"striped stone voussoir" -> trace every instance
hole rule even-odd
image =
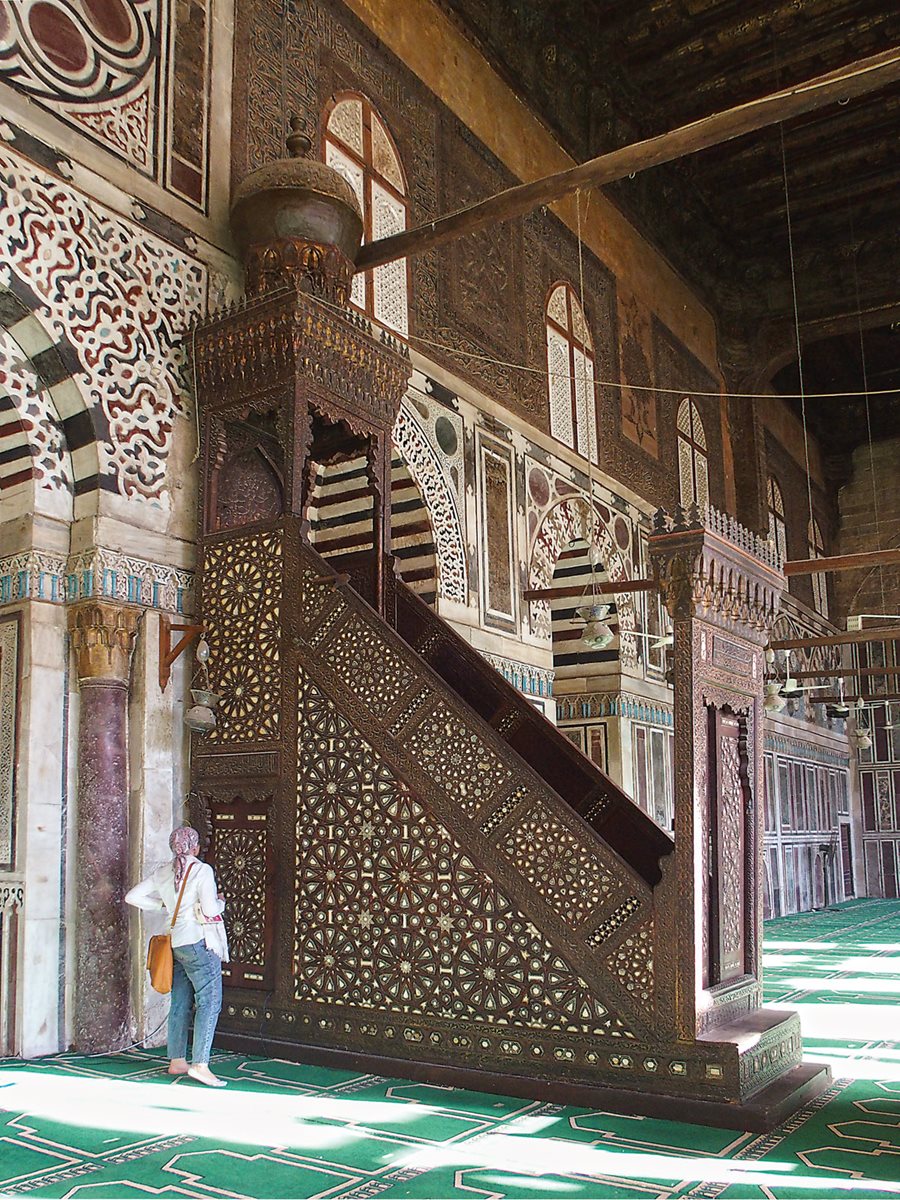
[[[66,337],[56,337],[47,330],[32,307],[38,299],[16,294],[23,289],[21,283],[15,291],[0,286],[0,496],[9,497],[13,491],[29,491],[34,488],[80,495],[101,488],[115,491],[115,477],[100,474],[97,444],[108,433],[100,411],[87,409],[77,378],[81,370],[76,352]]]

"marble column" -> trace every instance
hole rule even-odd
[[[105,601],[86,601],[69,609],[69,628],[75,655],[80,694],[77,762],[76,894],[77,908],[74,1020],[75,1049],[87,1053],[115,1050],[130,1041],[129,923],[124,901],[128,864],[128,764],[127,745],[128,685],[131,656],[141,611]]]

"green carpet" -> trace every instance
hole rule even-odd
[[[826,912],[779,919],[766,927],[766,999],[787,1002],[801,1010],[809,1058],[831,1061],[837,1082],[829,1092],[774,1133],[763,1136],[550,1105],[236,1055],[216,1054],[213,1065],[230,1085],[219,1093],[167,1077],[158,1051],[90,1059],[71,1055],[31,1062],[0,1059],[0,1194],[58,1197],[333,1197],[342,1200],[448,1197],[488,1200],[523,1197],[575,1200],[588,1197],[703,1198],[873,1197],[900,1193],[900,1033],[896,1003],[900,980],[900,901],[857,901]]]

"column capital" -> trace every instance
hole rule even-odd
[[[141,609],[101,600],[89,600],[71,606],[68,611],[68,624],[76,657],[78,679],[80,683],[97,680],[128,682],[130,663]]]

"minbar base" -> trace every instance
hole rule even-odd
[[[385,1057],[226,1032],[217,1034],[214,1045],[220,1049],[279,1058],[302,1063],[328,1066],[508,1096],[759,1133],[769,1132],[792,1114],[821,1094],[832,1082],[831,1068],[822,1064],[807,1063],[796,1066],[740,1104],[704,1100],[550,1080],[544,1080]]]

